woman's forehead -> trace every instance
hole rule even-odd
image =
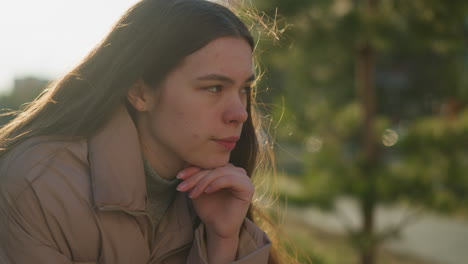
[[[179,67],[179,70],[196,78],[205,78],[202,76],[218,76],[218,78],[222,78],[224,76],[230,78],[235,78],[250,79],[253,74],[253,64],[252,51],[250,45],[243,38],[226,37],[216,39],[210,42],[205,46],[186,57],[183,62]]]

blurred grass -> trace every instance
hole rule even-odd
[[[309,225],[304,220],[294,216],[286,214],[281,227],[283,232],[287,235],[290,242],[287,246],[288,250],[293,250],[301,263],[326,264],[359,264],[358,256],[351,246],[347,243],[347,239],[343,235],[332,234]],[[379,250],[377,264],[436,264],[427,260],[420,259],[416,257],[403,255],[395,253],[384,248]]]
[[[285,174],[278,173],[277,178],[277,191],[280,199],[278,207],[274,212],[270,212],[279,224],[280,223],[281,232],[284,236],[285,246],[291,254],[296,256],[300,263],[327,264],[359,264],[359,258],[356,252],[348,242],[347,238],[343,235],[329,232],[310,225],[304,218],[295,213],[287,213],[287,205],[283,204],[286,202],[291,206],[305,206],[305,202],[300,197],[306,197],[308,192],[298,180]],[[418,258],[414,256],[402,255],[384,248],[382,248],[378,251],[378,255],[376,264],[437,264],[434,262]],[[283,199],[286,195],[288,199]]]

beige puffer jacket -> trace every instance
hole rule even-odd
[[[103,129],[89,140],[83,139],[67,140],[49,137],[32,138],[22,143],[7,154],[0,162],[0,263],[41,264],[68,264],[75,263],[88,264],[201,263],[207,263],[203,224],[198,224],[189,200],[184,193],[179,193],[155,230],[146,211],[146,188],[142,157],[137,132],[127,111],[121,106]],[[266,234],[246,218],[242,228],[236,263],[247,263],[256,264],[267,263],[270,247],[270,242]],[[152,239],[154,231],[157,235]]]

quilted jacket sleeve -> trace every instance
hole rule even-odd
[[[0,262],[10,264],[24,264],[28,263],[45,264],[53,263],[56,264],[71,264],[72,262],[65,256],[59,253],[57,249],[53,246],[54,244],[43,215],[41,207],[34,194],[33,189],[27,189],[17,198],[8,197],[8,193],[3,192],[0,201]]]
[[[237,252],[237,259],[232,263],[245,264],[260,264],[268,262],[271,243],[266,234],[250,220],[246,219],[243,224],[240,234],[239,244]],[[207,259],[206,243],[204,237],[204,226],[202,223],[195,231],[195,235],[193,245],[186,263],[195,264],[208,264]]]

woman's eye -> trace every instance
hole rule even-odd
[[[213,93],[217,93],[221,91],[222,89],[223,88],[219,85],[214,85],[216,86],[211,86],[206,88],[206,90]]]
[[[247,87],[242,88],[241,93],[244,94],[248,94],[250,92],[251,88],[250,86],[245,86]]]

